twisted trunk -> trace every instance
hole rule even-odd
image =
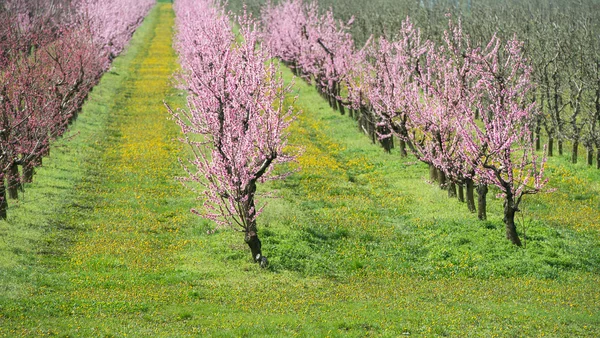
[[[513,196],[509,194],[506,198],[504,205],[504,219],[506,234],[506,238],[514,244],[518,246],[522,245],[519,237],[516,230],[516,226],[514,221],[515,215],[519,208],[514,204]]]
[[[244,207],[246,215],[246,221],[245,236],[244,240],[250,249],[254,262],[259,263],[262,268],[266,267],[268,263],[267,258],[262,255],[262,247],[261,242],[258,236],[257,224],[255,219],[256,213],[254,197],[256,192],[256,182],[250,182],[247,188],[247,192],[248,200],[244,203]]]

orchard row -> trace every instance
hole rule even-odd
[[[466,187],[468,209],[475,212],[474,187],[478,186],[480,218],[485,219],[485,197],[488,185],[496,185],[504,198],[504,218],[507,238],[517,245],[521,244],[516,228],[514,218],[524,195],[538,193],[547,182],[543,177],[545,158],[539,158],[535,151],[533,131],[541,113],[534,103],[527,101],[533,89],[530,81],[532,69],[523,54],[522,43],[516,40],[501,41],[494,33],[486,45],[474,45],[463,31],[460,21],[449,16],[448,25],[439,44],[422,38],[420,30],[407,18],[394,38],[381,37],[369,41],[361,49],[355,48],[349,29],[350,24],[336,20],[330,9],[321,14],[315,3],[306,4],[299,0],[290,0],[275,6],[268,5],[263,11],[265,39],[274,54],[295,70],[298,75],[315,84],[334,109],[345,111],[345,107],[358,118],[360,125],[389,151],[393,144],[393,135],[401,140],[400,151],[406,155],[407,148],[420,160],[429,165],[433,178],[438,178],[453,196],[458,185],[461,200]]]
[[[121,52],[135,30],[154,3],[154,0],[108,0],[54,1],[39,3],[22,0],[9,0],[0,5],[0,219],[7,219],[7,196],[16,200],[24,183],[32,181],[35,167],[41,165],[43,157],[49,153],[50,142],[63,134],[75,118],[88,93],[110,65],[111,60]]]
[[[529,102],[535,102],[541,112],[534,124],[534,130],[537,150],[542,150],[542,144],[546,143],[548,156],[568,154],[565,148],[570,147],[572,163],[577,163],[582,152],[588,165],[592,165],[596,156],[596,165],[600,170],[600,43],[600,4],[593,0],[534,0],[530,1],[508,0],[501,1],[489,0],[378,0],[366,1],[344,0],[316,0],[321,9],[332,8],[335,17],[346,22],[351,19],[355,22],[348,28],[356,44],[364,45],[369,39],[381,36],[388,39],[396,35],[402,28],[404,20],[409,16],[412,22],[421,28],[422,36],[437,43],[443,43],[449,13],[462,20],[463,31],[467,32],[475,45],[485,45],[494,34],[506,41],[514,38],[515,34],[523,43],[523,53],[533,69],[530,79],[535,85],[528,98]],[[254,13],[259,13],[267,0],[246,1]],[[239,10],[242,1],[231,0],[229,5]]]

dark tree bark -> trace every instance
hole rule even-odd
[[[548,141],[548,156],[553,156],[553,150],[554,140],[552,136],[550,135],[549,134]]]
[[[487,215],[486,211],[487,205],[486,197],[488,190],[488,188],[486,184],[480,184],[477,186],[478,200],[478,218],[481,220],[487,220]]]
[[[465,201],[464,188],[463,184],[457,184],[458,190],[458,201],[464,203]]]
[[[256,231],[248,230],[245,234],[245,241],[249,247],[250,248],[253,259],[255,262],[259,262],[262,257],[261,242]],[[256,224],[252,227],[256,228]]]
[[[430,164],[429,165],[429,173],[430,181],[433,182],[437,182],[438,180],[438,174],[437,170],[434,165]]]
[[[18,167],[19,166],[15,163],[10,166],[8,175],[7,179],[8,183],[8,190],[9,198],[14,199],[18,199],[18,192],[20,188],[20,177]]]
[[[3,177],[1,180],[0,178],[0,219],[5,220],[7,219],[7,213],[8,205],[7,200],[5,182]]]
[[[579,143],[578,141],[574,141],[572,147],[572,163],[575,164],[578,162],[578,149]]]
[[[268,264],[267,258],[263,256],[261,242],[258,235],[257,225],[255,219],[255,203],[254,198],[257,188],[255,182],[250,182],[247,188],[249,198],[244,204],[244,208],[247,215],[246,220],[245,236],[244,240],[250,248],[254,262],[259,263],[261,267],[265,268]],[[258,177],[263,176],[260,173]]]
[[[408,156],[406,148],[406,142],[402,139],[400,139],[399,142],[399,146],[400,156],[402,157],[406,157]]]
[[[590,145],[587,149],[587,163],[590,167],[593,163],[593,147],[591,146]]]
[[[440,188],[445,190],[446,188],[447,190],[447,181],[446,176],[443,171],[442,171],[438,169],[437,172],[438,172],[439,184]]]
[[[22,175],[22,179],[24,183],[29,183],[33,182],[33,176],[35,172],[35,167],[40,164],[40,160],[36,158],[33,158],[35,159],[25,161],[23,164],[22,168],[23,170]]]
[[[456,184],[454,182],[450,182],[447,186],[448,192],[448,197],[451,198],[456,198],[457,196]]]
[[[518,246],[522,245],[519,237],[516,230],[516,226],[514,221],[515,213],[519,210],[514,204],[513,198],[509,196],[505,201],[504,208],[504,220],[506,232],[506,238],[510,240],[514,244]]]
[[[474,184],[472,179],[467,179],[465,180],[466,190],[466,200],[468,208],[471,213],[475,213],[476,212],[476,208],[474,198]]]
[[[345,115],[346,111],[344,106],[342,102],[338,100],[338,104],[339,110],[341,115]]]
[[[380,142],[385,152],[390,153],[392,152],[390,151],[394,148],[393,139],[392,137],[386,137],[388,138],[381,139]]]
[[[559,139],[558,142],[558,150],[559,156],[562,156],[563,154],[563,141]]]

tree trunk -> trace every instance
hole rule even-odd
[[[16,164],[12,164],[9,169],[8,178],[7,176],[8,186],[8,190],[9,198],[14,199],[18,199],[18,193],[20,186],[20,178],[19,174],[18,165]]]
[[[590,167],[593,163],[593,147],[591,146],[590,145],[587,149],[587,163]]]
[[[261,242],[258,237],[258,232],[255,217],[256,209],[255,207],[254,196],[256,192],[256,184],[253,182],[249,184],[247,189],[248,195],[248,200],[244,204],[245,211],[246,215],[246,220],[251,220],[253,221],[248,221],[248,225],[245,229],[245,236],[244,240],[250,248],[251,252],[254,262],[259,263],[262,268],[266,267],[268,264],[267,258],[262,255]]]
[[[368,125],[369,134],[371,138],[372,143],[375,144],[377,143],[377,139],[376,126],[373,120],[373,117],[371,112],[369,112],[369,120],[367,121]]]
[[[465,186],[466,184],[466,200],[468,208],[471,213],[475,213],[476,211],[475,203],[474,198],[474,184],[472,179],[466,179]]]
[[[596,159],[597,163],[597,169],[600,169],[600,148],[597,148],[597,155]]]
[[[346,111],[345,112],[345,108],[342,102],[338,100],[338,104],[339,110],[341,115],[345,115]]]
[[[449,198],[453,198],[457,197],[456,185],[454,182],[450,182],[448,185],[448,196]]]
[[[33,176],[35,172],[35,163],[38,163],[37,162],[34,158],[34,160],[27,161],[23,164],[22,169],[22,177],[23,183],[29,183],[33,182]]]
[[[0,181],[0,219],[5,220],[7,219],[7,211],[8,205],[7,200],[5,183],[4,178],[1,178]]]
[[[458,184],[458,201],[463,203],[465,202],[464,189],[464,188],[463,184]]]
[[[518,235],[516,231],[516,226],[514,222],[515,214],[517,210],[513,206],[512,200],[509,198],[505,201],[504,212],[504,220],[506,231],[506,238],[510,240],[514,244],[518,246],[522,245]]]
[[[488,188],[486,184],[480,184],[477,186],[478,200],[478,218],[481,220],[487,220],[486,207],[486,197],[488,190]]]
[[[338,108],[337,100],[333,95],[329,95],[330,104],[332,108],[336,111],[340,110]]]
[[[559,156],[562,156],[563,154],[563,141],[559,139],[558,142],[558,150]]]
[[[548,141],[548,156],[553,156],[553,147],[554,141],[552,136],[549,136]]]
[[[441,189],[446,189],[447,179],[446,181],[446,176],[444,172],[438,169],[437,172],[438,172],[439,184],[439,185]]]
[[[437,181],[438,181],[438,179],[437,170],[433,164],[429,164],[429,171],[430,181],[433,183]]]
[[[538,126],[536,130],[535,143],[536,151],[542,150],[541,149],[541,128]]]
[[[400,156],[403,157],[407,157],[408,153],[407,155],[406,146],[406,142],[402,139],[400,139],[399,142],[399,146]]]
[[[254,262],[261,263],[261,262],[263,258],[261,247],[261,242],[256,231],[255,231],[250,230],[245,233],[245,241],[249,247],[251,251],[251,252]],[[256,228],[255,224],[253,228]]]
[[[574,141],[572,147],[572,163],[575,164],[578,162],[578,149],[579,143],[578,141]]]
[[[393,140],[393,136],[390,136],[379,140],[380,144],[384,148],[385,152],[390,153],[391,151],[394,147]],[[390,134],[390,130],[386,127],[382,126],[383,127],[378,127],[378,132],[381,134],[385,135]]]

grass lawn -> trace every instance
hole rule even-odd
[[[485,336],[600,336],[600,171],[566,163],[566,159],[551,159],[549,169],[557,193],[525,197],[526,248],[516,248],[504,238],[500,201],[489,193],[489,221],[481,222],[461,204],[427,182],[428,170],[413,158],[401,159],[397,153],[387,154],[358,132],[355,121],[333,112],[312,87],[295,79],[296,108],[303,111],[290,130],[291,143],[303,147],[303,155],[289,169],[302,168],[286,180],[261,185],[262,192],[275,191],[281,198],[271,199],[258,223],[264,252],[272,265],[263,271],[252,260],[241,234],[222,230],[208,236],[212,224],[192,215],[188,209],[197,204],[194,194],[180,186],[173,177],[184,174],[177,159],[187,157],[187,150],[176,140],[180,132],[162,104],[164,98],[173,106],[184,106],[184,99],[172,86],[170,76],[177,68],[177,57],[172,49],[173,15],[170,3],[159,3],[136,33],[128,50],[116,62],[92,93],[70,134],[56,143],[20,202],[10,201],[9,222],[0,222],[0,336],[122,337],[247,336]],[[287,82],[293,78],[290,71],[282,69]]]

